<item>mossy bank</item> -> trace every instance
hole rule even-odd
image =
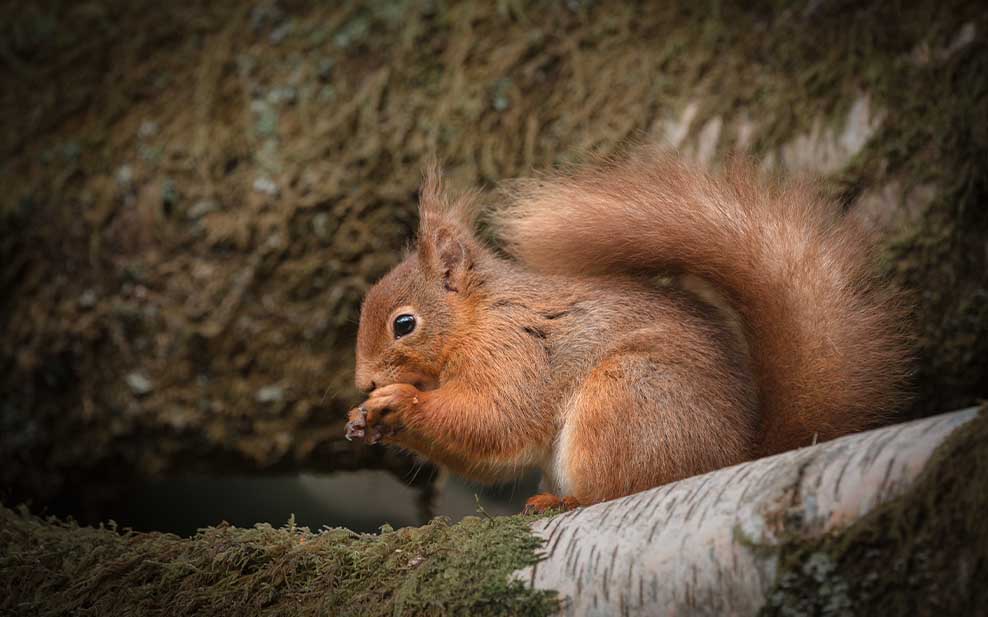
[[[156,533],[141,534],[109,528],[90,528],[55,520],[41,520],[27,513],[0,507],[0,613],[39,616],[78,614],[113,615],[286,615],[383,616],[387,615],[538,616],[551,614],[558,605],[553,594],[528,590],[523,583],[510,579],[510,573],[537,560],[540,544],[527,527],[532,517],[469,517],[452,526],[440,518],[420,528],[384,529],[377,535],[359,535],[344,529],[327,529],[317,533],[291,525],[278,529],[265,524],[249,529],[221,526],[204,529],[191,539]]]

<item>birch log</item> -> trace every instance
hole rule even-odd
[[[977,409],[970,409],[868,432],[699,476],[534,523],[534,532],[545,540],[545,560],[514,574],[537,589],[558,591],[564,615],[753,615],[763,607],[775,581],[781,544],[797,538],[813,538],[844,527],[909,489],[940,444],[962,425],[977,417]]]
[[[522,517],[469,517],[454,525],[438,520],[424,526],[363,535],[339,528],[315,532],[291,525],[277,530],[265,524],[246,530],[224,525],[203,529],[192,538],[82,526],[0,507],[0,615],[194,615],[325,615],[361,617],[459,615],[751,615],[900,615],[905,616],[988,615],[988,430],[988,416],[969,410],[850,437],[731,468],[604,504],[538,520]]]

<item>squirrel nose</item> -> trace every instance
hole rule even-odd
[[[359,390],[365,393],[369,393],[376,389],[376,384],[373,379],[363,378],[358,377],[356,381],[356,385]]]

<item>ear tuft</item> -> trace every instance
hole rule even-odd
[[[441,169],[436,158],[430,156],[427,160],[424,170],[422,183],[419,194],[420,235],[424,235],[429,228],[439,223],[448,216],[450,208],[443,181]]]
[[[461,292],[467,289],[477,250],[464,215],[471,204],[468,196],[451,201],[445,190],[439,165],[431,156],[426,165],[423,182],[420,192],[420,221],[418,237],[418,250],[420,261],[432,274],[441,279],[446,291]]]

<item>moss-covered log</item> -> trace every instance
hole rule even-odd
[[[944,615],[975,615],[988,613],[988,520],[984,515],[988,509],[988,411],[983,405],[977,418],[954,433],[937,450],[916,479],[905,491],[851,524],[817,537],[789,524],[780,549],[776,575],[762,614],[766,616],[807,615],[880,615],[940,617]],[[898,493],[904,487],[894,486],[891,492]]]
[[[290,525],[279,530],[263,524],[251,529],[220,527],[205,529],[191,539],[156,533],[120,533],[114,528],[89,528],[35,517],[0,507],[0,613],[7,615],[230,615],[235,617],[297,615],[325,616],[458,615],[547,615],[556,609],[555,594],[532,590],[509,576],[514,570],[534,562],[539,541],[531,532],[525,518],[471,517],[453,526],[438,520],[420,528],[384,529],[380,535],[359,535],[341,528],[314,533]]]
[[[209,528],[191,539],[81,527],[3,509],[0,513],[0,609],[34,615],[64,614],[85,609],[105,614],[516,615],[537,615],[560,611],[568,615],[744,615],[945,614],[975,614],[988,603],[988,518],[988,414],[972,409],[848,437],[708,474],[547,519],[472,517],[452,526],[438,521],[418,529],[384,530],[380,536],[359,536],[341,528],[314,533],[291,526],[278,530],[262,524],[253,529]]]
[[[616,2],[220,2],[99,0],[84,3],[48,0],[0,5],[0,444],[0,486],[6,495],[44,500],[83,484],[91,495],[97,480],[172,474],[189,469],[332,469],[408,463],[376,460],[378,450],[356,450],[341,440],[343,413],[353,397],[350,372],[356,307],[369,282],[392,266],[415,223],[414,202],[422,156],[436,151],[459,184],[486,185],[594,151],[607,153],[629,138],[662,140],[711,163],[738,148],[781,168],[823,172],[830,190],[889,234],[884,265],[917,298],[920,364],[915,415],[968,404],[988,393],[988,265],[983,248],[988,147],[983,114],[988,105],[988,17],[977,0],[773,3]]]

